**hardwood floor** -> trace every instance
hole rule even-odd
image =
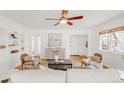
[[[71,55],[70,58],[72,62],[73,66],[73,68],[82,68],[81,65],[82,57],[79,55]]]
[[[71,60],[77,62],[81,62],[82,58],[81,56],[77,55],[71,55],[70,58]]]

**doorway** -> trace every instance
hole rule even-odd
[[[88,55],[88,35],[71,35],[70,38],[70,55]]]

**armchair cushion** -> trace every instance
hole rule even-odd
[[[25,62],[27,62],[31,60],[32,59],[28,56],[24,56],[23,58]]]
[[[28,61],[23,64],[25,65],[33,65],[33,62],[32,61]]]

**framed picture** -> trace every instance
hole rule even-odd
[[[53,47],[60,47],[62,44],[62,34],[60,33],[50,33],[48,36],[48,46]]]

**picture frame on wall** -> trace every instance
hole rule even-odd
[[[48,46],[51,47],[60,47],[62,44],[62,34],[60,33],[52,33],[48,34]]]

